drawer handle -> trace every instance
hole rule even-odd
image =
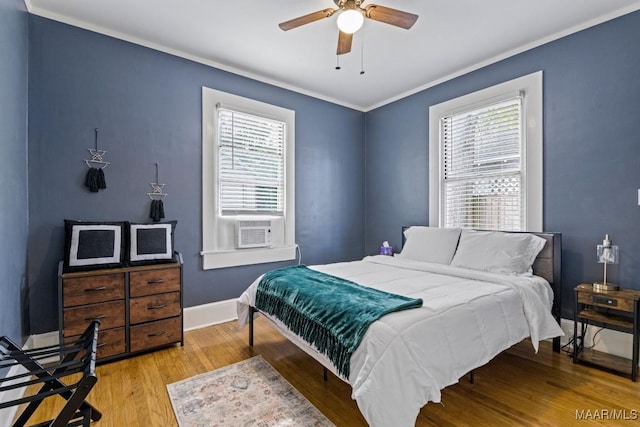
[[[107,317],[107,315],[100,315],[98,316],[86,318],[84,320],[88,321],[99,320],[103,319]]]
[[[102,286],[100,287],[90,288],[83,290],[86,292],[102,291],[107,289],[106,286]]]
[[[159,284],[164,283],[164,279],[152,279],[147,281],[148,284]]]
[[[148,305],[147,308],[149,310],[161,309],[166,307],[166,304],[158,304],[156,305]]]
[[[107,343],[100,343],[102,344],[98,344],[97,347],[98,348],[100,348],[107,345]]]
[[[157,332],[150,334],[146,335],[149,337],[156,337],[160,336],[165,335],[165,331],[159,331],[161,332]]]

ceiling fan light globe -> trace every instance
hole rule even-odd
[[[344,11],[338,16],[337,21],[337,25],[340,30],[345,33],[350,34],[354,33],[362,27],[364,20],[363,14],[353,9]]]

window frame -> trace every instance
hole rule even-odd
[[[296,252],[295,235],[295,111],[202,86],[202,248],[203,270],[211,269],[291,260],[295,259]],[[219,176],[217,172],[218,158],[217,136],[218,122],[217,105],[234,110],[274,120],[285,122],[285,164],[284,215],[221,215],[219,207]],[[246,249],[236,249],[234,240],[235,232],[230,224],[237,219],[246,220],[262,220],[269,219],[279,222],[276,230],[280,229],[282,234],[280,242],[270,247]]]
[[[522,142],[522,193],[524,214],[523,218],[522,231],[543,231],[543,89],[543,72],[539,71],[434,105],[429,108],[429,225],[434,226],[442,226],[444,213],[442,200],[443,194],[443,159],[440,122],[442,118],[458,113],[475,109],[495,103],[518,92],[523,93],[522,116],[523,135]]]

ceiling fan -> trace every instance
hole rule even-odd
[[[377,21],[393,25],[402,28],[407,29],[411,28],[418,18],[418,15],[413,14],[395,9],[373,4],[361,7],[361,4],[366,0],[333,0],[338,8],[336,9],[328,8],[280,23],[279,26],[284,32],[321,19],[330,17],[337,12],[342,11],[338,17],[339,36],[338,40],[337,53],[339,55],[345,54],[351,51],[353,33],[357,31],[361,26],[364,18],[368,18]]]

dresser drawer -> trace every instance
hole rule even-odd
[[[135,324],[181,315],[180,292],[173,292],[171,293],[154,295],[130,299],[130,323]]]
[[[104,331],[99,331],[99,335],[97,353],[97,358],[100,359],[123,353],[126,351],[125,340],[125,328],[117,328]]]
[[[108,329],[125,326],[125,303],[122,299],[121,301],[116,301],[97,304],[93,304],[77,307],[65,308],[63,313],[64,331],[64,336],[80,335],[92,320],[100,320],[99,334]]]
[[[182,316],[161,320],[131,327],[130,334],[130,352],[136,352],[167,344],[178,342],[182,341]]]
[[[125,328],[119,328],[107,330],[100,330],[100,327],[98,332],[97,357],[98,360],[119,354],[125,353],[126,348],[125,343]],[[81,336],[74,336],[72,337],[65,338],[66,343],[72,342]]]
[[[180,267],[168,268],[153,270],[134,272],[130,272],[130,296],[135,297],[151,295],[161,293],[180,291]]]
[[[65,278],[63,284],[63,302],[65,307],[68,307],[101,302],[121,299],[125,298],[124,273],[118,274],[110,274],[85,277]]]

